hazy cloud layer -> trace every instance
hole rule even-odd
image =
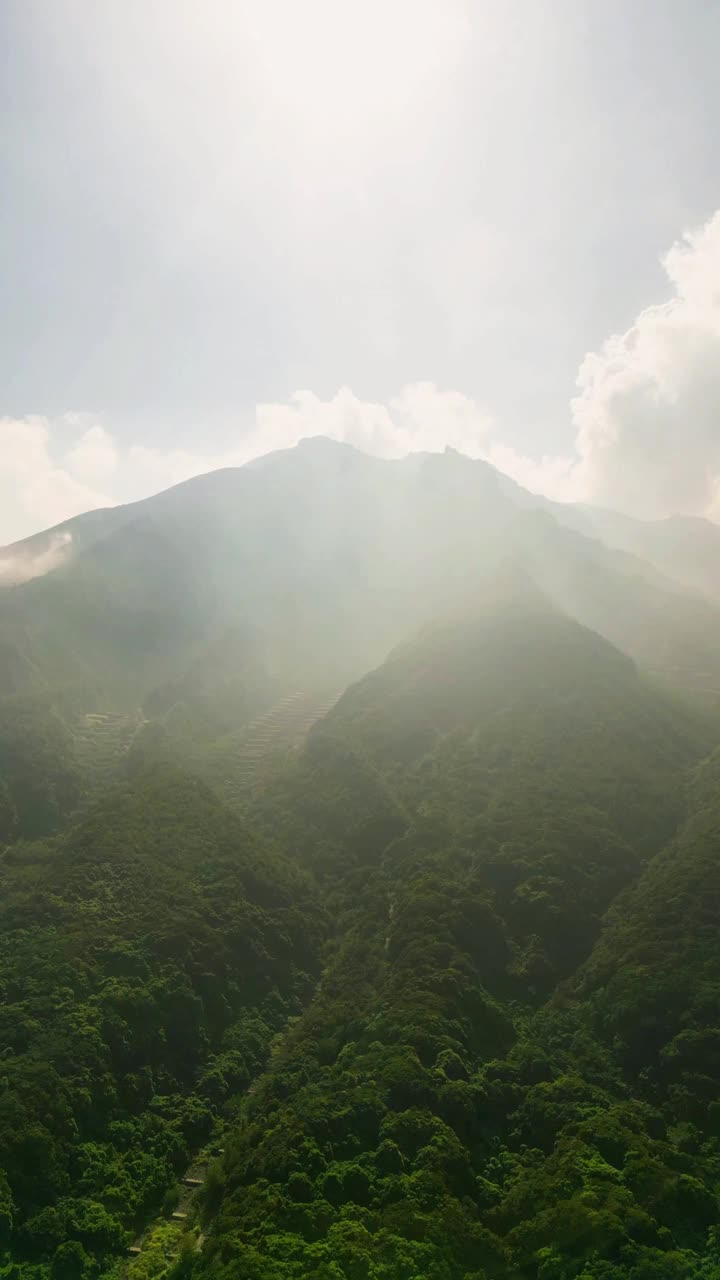
[[[21,549],[16,552],[0,553],[0,587],[20,585],[34,578],[40,577],[58,568],[70,552],[73,536],[68,532],[51,535],[45,547],[41,550],[36,552],[30,549]]]
[[[67,415],[53,422],[39,417],[0,420],[0,545],[58,523],[86,509],[133,500],[207,470],[241,464],[261,454],[291,446],[308,435],[326,435],[382,457],[401,457],[410,452],[442,450],[447,444],[471,456],[486,459],[530,489],[559,499],[588,501],[652,519],[677,512],[720,518],[720,211],[701,228],[683,235],[663,261],[672,292],[668,301],[643,310],[625,334],[614,335],[582,361],[571,411],[576,433],[576,455],[529,458],[502,441],[502,431],[488,409],[460,391],[441,389],[429,380],[408,385],[385,404],[363,400],[345,387],[326,400],[308,390],[297,391],[287,403],[262,403],[225,450],[209,453],[134,445],[121,449],[106,425],[87,414]]]

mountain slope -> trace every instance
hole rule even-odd
[[[720,911],[720,866],[717,855],[720,832],[720,755],[716,751],[693,775],[689,789],[690,813],[675,841],[649,864],[641,878],[614,906],[592,957],[576,982],[577,994],[591,1003],[597,1032],[612,1043],[624,1071],[639,1080],[644,1091],[656,1100],[673,1096],[676,1104],[682,1099],[683,1117],[688,1123],[716,1131],[720,1061],[717,1054],[717,1023],[720,1010],[720,959],[717,924]]]
[[[525,490],[508,477],[498,474],[498,482],[503,492],[520,508],[548,512],[561,525],[602,542],[609,548],[621,551],[654,567],[661,576],[716,600],[720,595],[720,525],[704,518],[674,515],[663,519],[645,520],[586,504],[560,503]]]
[[[614,1276],[616,1261],[646,1268],[664,1248],[698,1246],[696,1218],[714,1223],[705,1186],[666,1239],[653,1224],[640,1191],[622,1190],[609,1214],[562,1217],[569,1158],[558,1174],[553,1164],[553,1107],[579,1105],[585,1119],[610,1104],[597,1068],[567,1080],[557,1045],[542,1037],[542,1001],[588,957],[604,910],[675,831],[685,809],[683,774],[708,748],[706,728],[642,681],[632,664],[604,641],[551,609],[536,592],[513,588],[488,610],[427,632],[350,690],[311,735],[303,755],[262,796],[256,818],[308,858],[325,884],[336,925],[336,949],[315,999],[274,1056],[271,1071],[251,1098],[224,1160],[222,1198],[216,1185],[206,1204],[208,1240],[198,1270],[208,1280],[367,1276],[377,1280]],[[542,1261],[555,1232],[560,1260],[555,1272]]]
[[[641,661],[705,689],[720,688],[720,606],[678,584],[641,559],[567,527],[487,465],[450,452],[387,462],[321,438],[243,467],[197,478],[146,501],[107,512],[93,512],[61,527],[72,538],[68,560],[51,575],[0,592],[0,693],[73,691],[80,710],[135,712],[149,697],[157,708],[193,698],[198,682],[212,718],[220,713],[232,671],[231,710],[217,730],[224,733],[293,689],[333,690],[378,662],[409,630],[481,596],[498,569],[508,563],[520,565],[557,604]]]
[[[670,1280],[708,1280],[719,1273],[717,1186],[720,1166],[718,1015],[720,1008],[718,837],[720,830],[717,751],[688,779],[688,815],[674,840],[650,861],[639,878],[614,903],[590,958],[551,1006],[526,1026],[522,1048],[495,1072],[497,1108],[505,1112],[505,1148],[520,1156],[518,1175],[507,1181],[489,1218],[493,1228],[506,1232],[521,1274],[531,1274],[542,1257],[541,1274],[622,1280],[627,1274]],[[523,1142],[539,1146],[542,1159],[522,1159]]]
[[[25,1278],[96,1275],[101,1262],[118,1256],[149,1212],[156,1211],[195,1151],[223,1118],[229,1100],[244,1089],[263,1064],[272,1038],[311,990],[325,921],[310,887],[298,869],[255,841],[197,780],[170,770],[151,770],[114,792],[58,841],[45,845],[19,844],[6,851],[1,865],[0,960],[2,1071],[0,1099],[0,1245]]]
[[[648,562],[664,575],[699,591],[716,601],[720,597],[720,528],[708,520],[678,516],[656,521],[639,521],[608,511],[589,507],[561,508],[556,503],[552,510],[560,521],[598,538],[609,546],[623,550]]]

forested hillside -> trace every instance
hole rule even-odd
[[[718,1219],[712,1139],[698,1162],[679,1116],[669,1116],[628,1077],[586,1007],[565,985],[591,952],[604,910],[647,860],[650,868],[684,812],[683,773],[707,747],[706,731],[650,689],[621,654],[551,611],[514,609],[424,636],[350,691],[309,743],[303,758],[262,800],[263,820],[279,805],[291,840],[312,832],[306,851],[323,850],[319,868],[340,921],[336,952],[315,999],[253,1099],[225,1159],[223,1199],[206,1205],[211,1231],[198,1273],[219,1280],[235,1277],[365,1276],[378,1278],[593,1277],[707,1275],[706,1232]]]
[[[248,1085],[264,1062],[271,1039],[300,1008],[314,985],[327,920],[303,872],[260,845],[194,778],[151,769],[107,797],[81,824],[53,842],[12,845],[3,856],[0,916],[1,1055],[0,1164],[2,1171],[2,1244],[20,1266],[8,1275],[45,1276],[42,1260],[53,1260],[51,1276],[94,1276],[103,1260],[124,1252],[127,1240],[162,1201],[189,1163],[191,1153],[211,1137],[227,1101]]]
[[[702,528],[630,527],[594,512],[613,546],[589,534],[590,512],[560,513],[457,454],[386,463],[319,440],[237,471],[203,477],[139,505],[79,518],[64,566],[0,595],[0,1280],[682,1280],[720,1280],[720,980],[718,870],[720,827],[720,609],[712,589],[713,534]],[[703,554],[693,583],[686,534]]]

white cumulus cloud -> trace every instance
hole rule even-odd
[[[85,510],[113,504],[113,499],[96,484],[88,469],[81,475],[73,470],[72,459],[58,456],[57,439],[66,423],[53,423],[46,418],[34,416],[21,419],[0,417],[0,545],[4,544],[59,523]]]
[[[477,457],[484,447],[494,424],[490,415],[472,399],[456,391],[439,389],[433,382],[419,382],[407,386],[387,404],[361,400],[348,388],[341,388],[331,399],[324,401],[308,390],[298,391],[287,404],[264,404],[257,407],[255,429],[250,438],[255,451],[287,447],[308,435],[326,435],[382,457],[397,458],[414,451],[439,451],[449,445]]]
[[[673,294],[666,303],[644,309],[626,333],[610,337],[599,351],[585,357],[578,376],[579,393],[571,405],[577,430],[578,462],[572,473],[568,494],[650,518],[677,512],[720,517],[720,210],[702,228],[685,234],[663,259]]]
[[[72,475],[82,482],[95,485],[112,477],[118,465],[118,452],[111,434],[102,425],[96,424],[84,431],[78,440],[65,457],[65,464]]]

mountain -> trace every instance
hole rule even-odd
[[[720,526],[706,519],[676,515],[662,519],[642,520],[621,513],[584,504],[559,503],[525,490],[510,478],[499,474],[498,479],[504,493],[518,506],[548,512],[562,525],[603,542],[610,548],[622,551],[651,565],[665,578],[715,599],[720,595]]]
[[[717,876],[720,652],[711,526],[648,525],[536,500],[486,465],[450,452],[387,463],[318,439],[237,470],[200,477],[137,505],[90,513],[4,554],[29,580],[0,592],[0,1275],[12,1280],[707,1280],[720,1276]]]
[[[720,528],[708,520],[677,516],[655,521],[640,521],[612,512],[584,506],[562,508],[556,503],[552,509],[559,520],[600,539],[611,547],[623,550],[650,563],[662,574],[701,592],[714,600],[720,599]]]
[[[39,554],[53,536],[68,538],[66,559],[54,572],[0,592],[0,696],[31,692],[72,697],[80,710],[136,711],[149,698],[166,707],[200,689],[206,710],[226,731],[283,691],[310,686],[333,690],[376,663],[410,630],[479,596],[498,569],[511,563],[523,567],[556,603],[638,659],[688,685],[720,688],[720,604],[671,577],[679,557],[657,555],[651,563],[592,536],[569,529],[557,510],[537,510],[529,496],[486,465],[449,451],[389,463],[319,437],[241,468],[202,476],[142,502],[81,517],[5,552],[5,557]],[[576,512],[575,523],[587,527],[587,512]]]
[[[491,598],[497,576],[522,574],[559,608],[613,643],[662,680],[702,703],[715,704],[720,696],[720,602],[665,574],[647,561],[567,525],[569,510],[579,528],[588,526],[588,512],[542,504],[484,463],[451,452],[387,462],[321,437],[239,468],[201,476],[137,504],[87,514],[3,553],[27,565],[62,540],[63,560],[52,572],[0,590],[0,832],[32,837],[52,834],[121,775],[125,754],[148,721],[167,730],[167,759],[204,777],[223,799],[241,809],[270,743],[262,724],[274,723],[276,748],[292,747],[296,741],[282,709],[290,698],[321,709],[413,630]],[[12,762],[35,762],[33,774],[21,763],[21,784]]]

